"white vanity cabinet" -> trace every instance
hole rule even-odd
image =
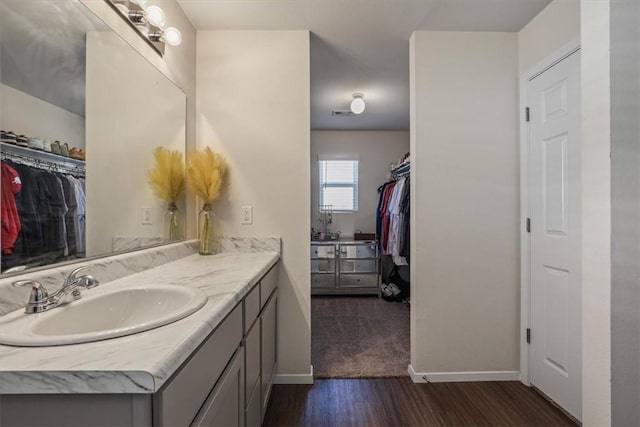
[[[244,342],[245,352],[245,370],[246,374],[245,383],[245,395],[246,405],[245,412],[246,426],[260,426],[265,415],[270,395],[277,358],[276,352],[277,326],[277,271],[274,267],[248,295],[244,300],[245,316],[244,322],[245,332]]]
[[[188,426],[231,425],[204,423],[212,418],[209,414],[222,411],[215,409],[220,402],[225,402],[226,412],[231,412],[235,406],[238,413],[237,418],[243,420],[244,396],[234,396],[229,384],[222,384],[227,376],[244,377],[244,368],[239,364],[239,372],[229,372],[226,365],[233,366],[229,361],[239,358],[238,354],[242,353],[243,349],[240,345],[242,341],[242,304],[238,304],[234,309],[201,346],[179,370],[153,397],[153,425],[159,427]],[[229,414],[225,412],[226,420],[231,419]],[[229,396],[220,391],[229,392]],[[233,378],[227,382],[233,382]]]
[[[69,427],[111,426],[160,427],[189,426],[193,427],[232,426],[257,426],[262,423],[268,403],[276,365],[277,313],[277,294],[278,268],[276,263],[261,279],[163,385],[159,390],[152,394],[0,394],[0,427],[20,425],[25,426],[62,425]]]

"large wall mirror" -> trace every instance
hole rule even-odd
[[[0,0],[0,114],[2,170],[2,225],[0,266],[3,274],[65,262],[70,262],[158,244],[166,242],[163,219],[168,204],[154,196],[148,181],[148,172],[154,163],[153,152],[157,146],[185,152],[186,95],[78,0]],[[184,199],[178,201],[178,209],[184,213]]]

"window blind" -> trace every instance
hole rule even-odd
[[[319,182],[320,186],[319,199],[320,210],[327,209],[338,211],[354,212],[358,210],[358,160],[319,160]]]

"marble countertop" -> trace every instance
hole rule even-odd
[[[239,253],[235,252],[206,256],[193,255],[103,284],[104,287],[117,284],[178,284],[200,288],[207,294],[208,300],[205,306],[194,314],[176,322],[156,329],[124,337],[89,343],[50,347],[25,348],[0,345],[0,394],[114,393],[152,393],[158,390],[258,281],[280,259],[277,252]]]

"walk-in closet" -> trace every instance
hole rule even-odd
[[[409,229],[409,184],[410,164],[408,132],[362,131],[329,131],[312,131],[311,146],[311,202],[312,224],[310,250],[311,274],[311,323],[312,337],[311,358],[315,378],[369,378],[406,376],[409,362],[410,336]]]

